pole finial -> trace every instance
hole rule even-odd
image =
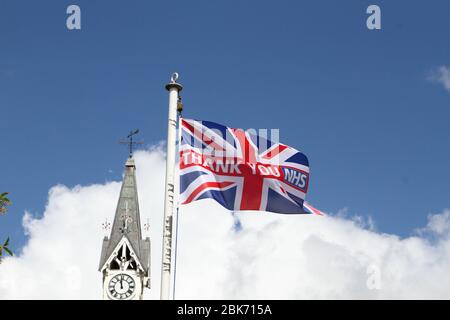
[[[179,74],[176,72],[174,72],[171,77],[171,83],[176,83],[176,82],[178,79],[179,78]]]
[[[177,83],[177,81],[179,78],[179,73],[175,72],[171,75],[171,78],[170,83],[169,83],[164,87],[169,91],[172,89],[176,89],[178,92],[182,90],[183,88],[181,84]]]

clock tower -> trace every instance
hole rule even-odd
[[[120,300],[138,300],[143,298],[143,291],[145,287],[150,288],[150,238],[142,239],[138,198],[135,173],[136,169],[135,163],[130,152],[130,156],[126,162],[125,167],[125,172],[110,237],[105,237],[103,241],[99,269],[103,276],[103,299]]]

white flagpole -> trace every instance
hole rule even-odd
[[[163,238],[162,260],[161,283],[161,291],[160,296],[161,300],[170,300],[170,295],[171,262],[173,213],[175,196],[175,183],[174,179],[175,171],[176,146],[177,130],[177,105],[180,91],[182,90],[182,86],[176,82],[178,78],[178,74],[174,73],[171,78],[171,82],[165,86],[169,93],[168,133],[167,138],[167,156],[166,165],[165,192]]]
[[[176,276],[178,255],[178,247],[179,225],[179,216],[180,198],[180,194],[179,192],[180,188],[179,181],[180,174],[179,176],[179,169],[177,178],[178,180],[177,198],[176,211],[175,234],[175,244],[174,261],[173,270],[174,268],[173,277],[172,299],[175,300],[176,286]],[[181,133],[182,119],[181,112],[183,108],[182,103],[179,109],[180,105],[177,105],[178,117],[178,129],[177,138],[178,152],[180,152],[181,142]]]

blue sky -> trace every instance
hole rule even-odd
[[[279,128],[282,141],[304,152],[310,158],[311,178],[308,200],[322,210],[335,213],[346,206],[351,214],[372,216],[379,230],[404,236],[425,224],[427,214],[440,212],[450,206],[450,94],[442,85],[429,80],[430,74],[440,66],[450,66],[450,44],[448,40],[450,4],[443,1],[182,1],[49,1],[0,0],[0,136],[2,140],[0,191],[8,191],[14,203],[9,213],[0,219],[0,236],[10,235],[14,250],[19,249],[26,241],[20,222],[26,209],[38,217],[44,210],[49,188],[60,183],[70,186],[91,184],[120,179],[127,150],[116,142],[132,128],[140,128],[147,145],[155,144],[166,138],[167,96],[164,86],[173,70],[180,72],[186,117],[210,120],[239,128]],[[79,4],[82,14],[82,30],[69,32],[66,27],[66,7],[71,4]],[[366,7],[377,3],[382,9],[382,30],[370,31],[366,28]]]

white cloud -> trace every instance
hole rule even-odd
[[[431,80],[435,82],[439,83],[444,86],[445,89],[450,92],[450,67],[445,66],[441,66],[434,70],[429,78]]]
[[[281,215],[258,212],[231,214],[212,201],[202,200],[180,209],[178,249],[176,298],[250,298],[259,299],[344,298],[369,299],[388,298],[450,298],[450,211],[429,216],[429,223],[413,236],[403,239],[393,235],[378,233],[366,222],[345,217]],[[70,189],[64,186],[56,186],[50,190],[48,202],[41,220],[25,214],[24,225],[30,239],[19,256],[5,259],[0,266],[0,299],[20,298],[27,299],[63,298],[68,299],[101,299],[101,275],[97,270],[103,234],[101,224],[107,216],[111,222],[114,213],[120,186],[120,182],[112,182],[102,185],[80,186]],[[150,235],[152,240],[152,290],[147,291],[146,298],[157,299],[159,294],[164,168],[164,154],[158,150],[136,153],[137,173],[142,220],[151,219]],[[243,228],[238,232],[233,228],[237,218]],[[368,283],[379,285],[379,290],[368,289]]]
[[[112,222],[120,189],[120,182],[110,182],[102,185],[78,186],[71,189],[61,185],[53,187],[49,193],[48,203],[41,219],[34,219],[30,214],[26,213],[22,222],[30,239],[18,257],[5,258],[0,266],[0,300],[5,298],[44,299],[80,299],[78,298],[95,299],[101,298],[101,274],[97,272],[102,240],[106,234],[102,229],[102,223],[107,219]],[[150,231],[154,248],[154,259],[160,259],[159,247],[161,243],[158,237],[154,236],[162,230],[161,216],[163,191],[162,185],[164,176],[164,158],[161,152],[157,150],[150,152],[140,152],[136,154],[141,216],[144,225],[148,217],[152,225]],[[155,262],[152,269],[154,275],[159,270]]]

